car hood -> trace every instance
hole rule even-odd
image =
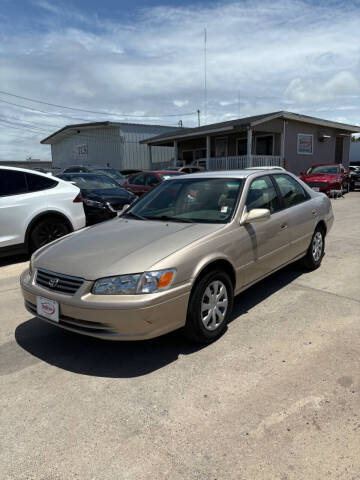
[[[119,201],[128,200],[132,201],[136,197],[132,193],[122,188],[116,189],[91,189],[93,190],[87,189],[81,190],[83,198],[97,201],[110,202],[115,202]]]
[[[306,182],[329,182],[336,181],[341,177],[337,174],[314,174],[312,175],[305,175],[301,177],[302,180]]]
[[[223,224],[195,224],[155,221],[146,221],[115,218],[115,219],[75,232],[44,247],[39,252],[34,254],[34,267],[92,280],[113,275],[136,273],[150,270],[153,265],[178,250],[195,241],[224,227]]]

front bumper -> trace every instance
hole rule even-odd
[[[108,340],[143,340],[159,336],[185,325],[190,289],[190,284],[182,285],[161,293],[153,294],[119,296],[93,295],[91,291],[93,282],[86,281],[73,296],[55,292],[35,284],[34,275],[30,276],[28,269],[21,274],[20,282],[26,308],[32,315],[59,327],[78,333]],[[49,299],[56,300],[59,304],[59,324],[38,315],[36,311],[36,296],[41,296]]]

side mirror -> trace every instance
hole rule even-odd
[[[269,219],[270,217],[270,210],[268,209],[260,209],[256,208],[251,210],[247,213],[243,223],[252,223],[265,221]]]

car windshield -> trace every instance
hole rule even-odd
[[[321,166],[315,166],[308,169],[307,174],[336,174],[340,171],[339,170],[338,166],[334,165],[323,165]]]
[[[85,173],[87,174],[79,174],[67,175],[68,179],[73,182],[81,189],[102,189],[100,190],[109,189],[118,189],[120,185],[109,177],[105,175],[91,174]]]
[[[96,169],[99,173],[103,173],[103,174],[107,175],[119,183],[122,183],[125,179],[125,178],[121,173],[114,169],[106,168],[108,169],[102,169],[98,168],[100,169]]]
[[[135,218],[142,220],[158,220],[184,222],[213,223],[227,223],[231,218],[236,207],[238,198],[243,185],[243,179],[219,178],[194,178],[190,179],[185,176],[180,178],[162,182],[145,196],[138,201],[134,206],[127,210],[124,217]]]

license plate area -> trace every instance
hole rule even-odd
[[[37,296],[37,313],[41,316],[58,323],[59,321],[59,305],[57,301],[51,300],[44,297]]]

